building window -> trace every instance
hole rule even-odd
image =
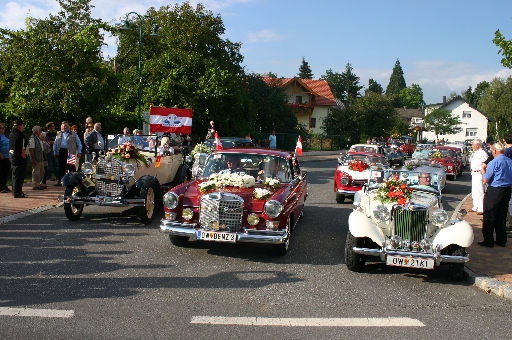
[[[478,129],[476,128],[466,128],[466,137],[476,137],[477,135],[477,133]]]
[[[462,118],[471,118],[471,111],[463,111],[462,116]]]
[[[302,104],[302,96],[296,96],[295,104]]]
[[[310,121],[310,128],[315,128],[316,126],[316,118],[311,118]]]

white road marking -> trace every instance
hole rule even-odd
[[[74,316],[74,310],[66,310],[44,309],[20,308],[0,307],[0,316],[15,316],[36,317],[59,318],[70,318]]]
[[[222,317],[200,316],[193,316],[190,323],[197,324],[227,325],[274,326],[287,326],[310,327],[424,327],[425,325],[417,319],[405,318],[273,318],[251,317]]]

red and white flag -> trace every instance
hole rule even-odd
[[[189,134],[191,133],[193,112],[192,109],[168,108],[152,106],[149,112],[150,133],[160,132]]]
[[[302,140],[300,135],[299,135],[296,146],[295,153],[298,155],[296,156],[301,156],[302,154]]]
[[[220,139],[220,137],[219,137],[217,132],[216,131],[214,136],[215,138],[215,146],[216,144],[215,150],[222,150],[222,145]]]
[[[76,163],[76,156],[73,154],[68,153],[67,162],[67,164],[71,165],[75,165]]]

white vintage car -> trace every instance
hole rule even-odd
[[[449,264],[448,274],[451,280],[461,280],[463,276],[464,263],[470,260],[465,249],[472,244],[474,236],[470,224],[461,218],[467,214],[465,210],[457,211],[457,220],[450,220],[442,205],[438,176],[432,173],[430,185],[426,185],[420,177],[420,171],[386,170],[372,171],[369,182],[354,197],[354,210],[349,217],[349,231],[346,238],[345,261],[349,271],[362,271],[366,261],[376,260],[383,261],[386,265],[410,268],[433,269],[442,264]]]

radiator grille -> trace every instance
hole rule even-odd
[[[103,159],[98,162],[96,169],[96,191],[98,195],[103,196],[109,196],[116,197],[120,196],[124,187],[124,184],[119,184],[119,182],[123,173],[122,163],[114,159],[109,162],[109,159]],[[110,162],[110,166],[106,165]]]
[[[200,212],[200,222],[201,228],[207,229],[233,231],[236,232],[240,231],[243,213],[243,199],[236,195],[228,193],[218,192],[203,195],[201,199]]]
[[[404,240],[408,240],[412,242],[416,241],[419,242],[426,236],[427,223],[428,215],[428,210],[424,209],[418,210],[410,210],[404,209],[400,206],[397,206],[394,211],[394,220],[395,230],[394,234],[400,236]]]

